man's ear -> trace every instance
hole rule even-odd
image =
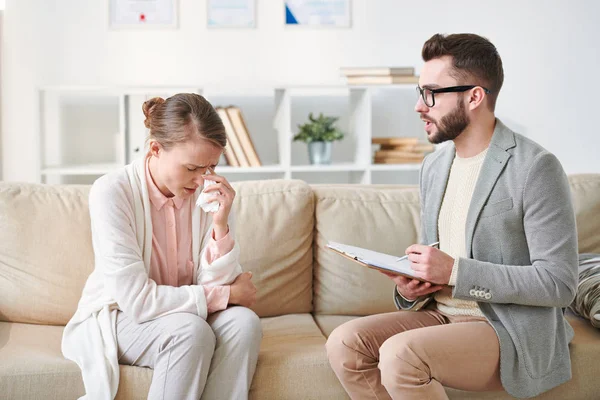
[[[470,90],[469,105],[468,103],[469,109],[470,110],[474,110],[479,107],[480,107],[484,104],[486,96],[485,92],[483,88],[479,86],[476,86],[476,87]]]
[[[152,156],[159,157],[163,150],[162,146],[158,141],[154,140],[150,140],[149,143],[149,152]]]

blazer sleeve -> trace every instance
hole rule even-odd
[[[133,201],[129,199],[121,184],[100,178],[93,186],[90,192],[89,201],[93,246],[96,266],[104,277],[104,288],[107,293],[118,305],[120,309],[137,323],[141,323],[174,313],[186,312],[195,314],[205,319],[207,315],[207,307],[203,288],[197,285],[176,287],[157,284],[149,278],[143,260],[143,255],[136,236],[136,225]]]
[[[399,294],[396,287],[393,288],[393,299],[397,309],[402,310],[418,311],[427,305],[433,298],[433,294],[418,297],[418,298],[413,301],[409,301]],[[420,198],[420,226],[419,243],[425,243],[425,221],[424,216],[426,185],[424,179],[424,172],[428,156],[426,156],[420,169],[419,176]]]
[[[478,296],[477,301],[496,303],[510,303],[534,306],[557,307],[567,307],[575,297],[577,285],[578,250],[576,224],[568,180],[557,158],[549,152],[542,152],[535,157],[527,174],[523,190],[523,227],[529,250],[530,258],[530,265],[504,265],[485,262],[464,258],[459,259],[457,280],[453,292],[454,298],[474,300],[473,291],[485,292],[485,297]]]

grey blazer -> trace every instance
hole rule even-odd
[[[578,245],[574,212],[567,178],[557,158],[534,142],[508,129],[500,120],[496,120],[495,130],[474,191],[466,222],[466,242],[468,258],[459,258],[457,281],[452,293],[454,298],[477,301],[480,309],[497,333],[500,345],[500,370],[503,386],[510,395],[523,398],[535,396],[571,379],[571,365],[568,345],[575,333],[562,314],[574,298],[577,286]],[[455,146],[449,145],[427,156],[423,163],[420,176],[421,204],[421,243],[438,242],[438,217],[450,170],[455,154]],[[410,309],[415,306],[396,296],[396,303],[399,308]]]

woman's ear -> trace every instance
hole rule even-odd
[[[149,143],[149,152],[152,156],[159,157],[163,149],[160,143],[155,140],[150,140]]]

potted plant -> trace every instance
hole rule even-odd
[[[335,117],[328,117],[320,113],[318,118],[314,118],[313,114],[309,113],[309,122],[298,126],[300,130],[293,138],[294,141],[302,141],[307,143],[310,163],[313,164],[331,164],[331,149],[333,141],[340,140],[344,137],[344,133],[337,129],[334,125],[339,118]]]

